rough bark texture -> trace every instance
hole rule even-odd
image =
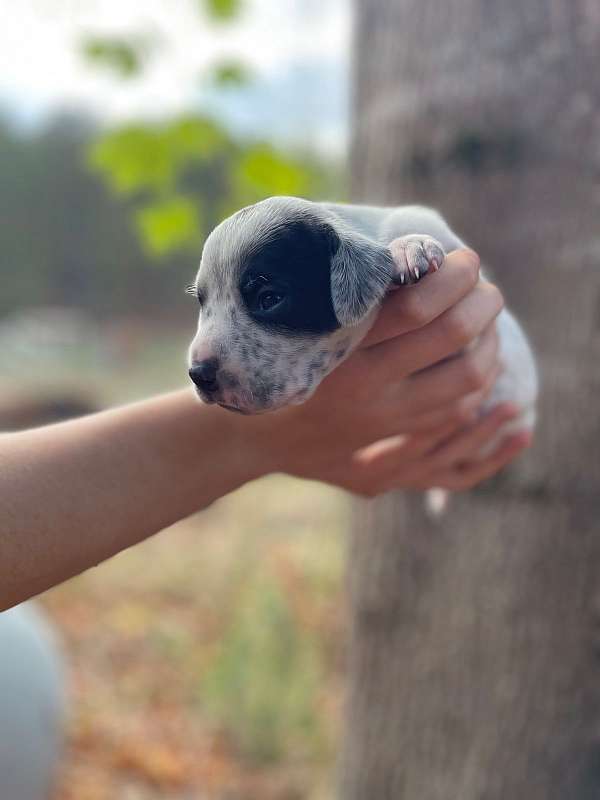
[[[456,497],[441,524],[425,518],[420,499],[394,495],[358,506],[350,557],[352,624],[348,710],[340,776],[340,798],[354,800],[598,800],[600,788],[600,3],[590,0],[356,0],[355,133],[352,160],[355,199],[390,204],[419,201],[439,207],[462,236],[479,250],[529,331],[540,360],[543,384],[539,433],[534,449],[510,474],[469,495]]]

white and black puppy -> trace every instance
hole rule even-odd
[[[465,246],[437,212],[418,206],[383,208],[312,202],[292,197],[274,197],[244,208],[221,223],[207,238],[193,291],[201,305],[197,332],[189,350],[190,376],[201,399],[246,414],[265,412],[308,399],[322,379],[353,351],[372,325],[384,295],[391,287],[412,283],[442,266],[445,254]],[[485,406],[508,400],[523,409],[520,418],[510,423],[511,430],[534,427],[537,380],[533,355],[521,328],[507,310],[502,311],[497,320],[504,369]]]

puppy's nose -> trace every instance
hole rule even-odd
[[[191,379],[198,388],[207,393],[215,392],[217,389],[217,373],[219,369],[219,361],[215,358],[211,358],[200,362],[192,366],[189,371],[189,375]]]

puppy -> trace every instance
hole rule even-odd
[[[196,281],[191,289],[201,305],[197,332],[189,350],[190,376],[201,399],[243,414],[256,414],[307,400],[323,379],[355,349],[374,322],[381,302],[390,287],[407,285],[442,267],[446,253],[465,246],[437,212],[418,206],[387,208],[312,202],[292,197],[273,197],[242,209],[221,223],[206,240]],[[519,406],[522,414],[502,432],[533,429],[537,383],[534,357],[519,324],[505,309],[496,320],[504,368],[483,410],[506,400]]]

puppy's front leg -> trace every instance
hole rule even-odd
[[[430,271],[437,271],[443,264],[445,257],[445,252],[439,241],[427,234],[412,234],[396,238],[388,245],[396,268],[392,280],[395,285],[405,285],[415,283]]]

